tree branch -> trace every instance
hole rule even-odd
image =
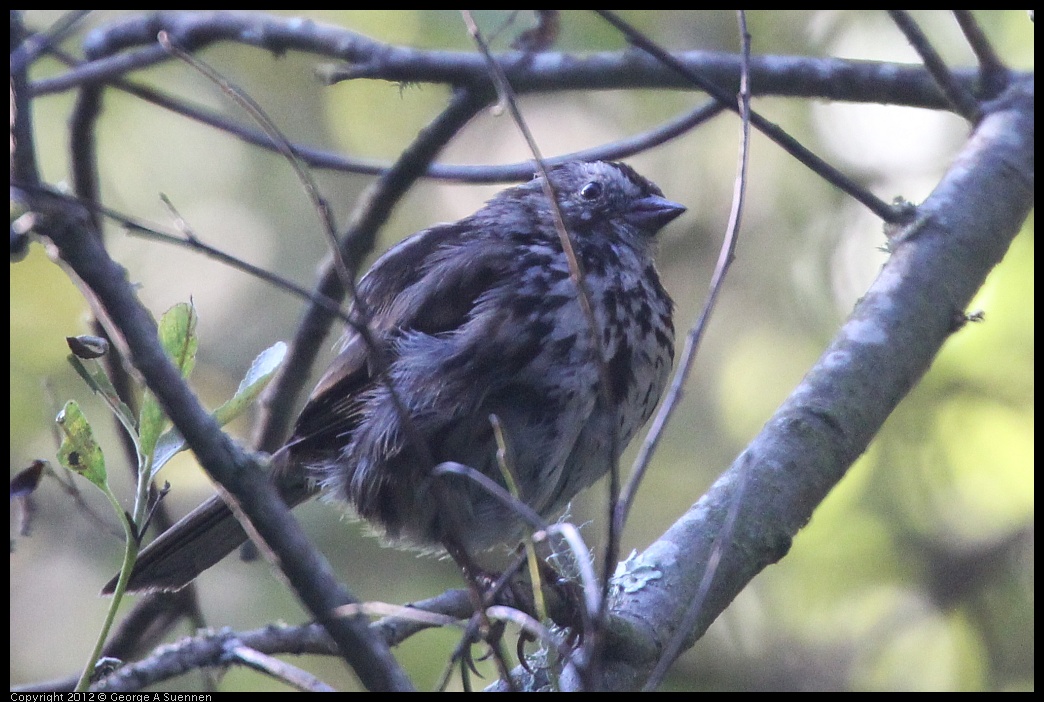
[[[67,199],[46,199],[39,193],[34,194],[33,208],[50,216],[46,231],[64,261],[95,297],[115,327],[112,331],[124,338],[131,360],[209,474],[229,493],[236,495],[239,507],[259,536],[271,550],[300,599],[337,642],[339,650],[369,689],[413,689],[411,684],[386,647],[367,633],[365,622],[355,618],[339,618],[332,614],[337,607],[355,601],[335,579],[326,561],[310,543],[256,463],[226,436],[195,398],[158,342],[155,322],[137,300],[124,270],[111,259],[90,225],[87,211],[69,212]]]
[[[690,647],[756,574],[788,553],[793,536],[809,521],[814,510],[864,450],[893,410],[925,372],[945,341],[963,324],[965,308],[1020,229],[1034,202],[1034,139],[1033,80],[1015,82],[1000,100],[985,105],[983,119],[934,192],[918,209],[917,221],[891,236],[892,256],[822,357],[731,468],[722,475],[698,503],[637,558],[627,561],[624,576],[641,571],[658,573],[635,592],[617,588],[613,612],[629,622],[640,641],[610,654],[605,670],[614,672],[611,689],[639,688],[657,659],[638,660],[633,651],[659,651],[670,640],[701,579],[715,540],[743,481],[752,487],[744,493],[732,540],[720,561],[714,583],[695,628],[685,634]]]
[[[482,86],[486,91],[492,88],[483,57],[471,52],[432,51],[385,44],[341,27],[251,12],[163,12],[124,17],[91,33],[84,47],[89,58],[101,57],[58,76],[33,82],[34,95],[70,90],[87,82],[110,80],[171,59],[156,43],[157,32],[166,30],[177,43],[190,51],[221,41],[243,43],[279,54],[292,50],[316,54],[348,63],[344,69],[327,77],[333,80],[377,79],[395,82]],[[950,107],[930,74],[921,66],[837,59],[784,56],[754,56],[750,66],[752,94],[826,99],[834,101],[874,102],[937,109]],[[553,52],[527,53],[514,51],[497,55],[516,93],[576,90],[657,89],[692,89],[689,81],[651,56],[632,51],[604,52],[578,55]],[[731,93],[739,91],[740,61],[734,54],[702,51],[684,51],[671,54],[684,66]],[[954,77],[970,90],[976,83],[977,69],[955,70]]]

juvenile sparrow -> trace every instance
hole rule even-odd
[[[596,327],[592,334],[556,228],[555,216],[540,177],[500,192],[472,216],[418,232],[383,254],[359,283],[354,315],[368,323],[369,335],[349,328],[341,350],[308,399],[289,442],[273,456],[272,476],[289,506],[294,506],[319,492],[348,503],[357,514],[394,541],[429,549],[452,547],[469,553],[520,539],[525,524],[513,510],[465,475],[434,475],[434,467],[447,461],[466,465],[504,486],[491,419],[494,414],[505,432],[519,499],[545,518],[555,518],[578,492],[602,477],[653,412],[668,379],[673,358],[672,301],[661,284],[653,261],[654,235],[686,209],[664,198],[659,188],[625,164],[609,162],[570,162],[548,170],[560,212],[581,268]],[[141,551],[129,589],[179,589],[237,547],[247,536],[224,502],[215,495]],[[607,388],[600,388],[603,367]]]

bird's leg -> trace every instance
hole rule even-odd
[[[518,563],[497,578],[480,568],[465,548],[455,538],[447,537],[443,540],[447,551],[461,569],[471,597],[474,613],[454,654],[454,659],[459,659],[468,666],[462,668],[462,675],[466,675],[467,668],[478,674],[470,654],[470,645],[481,639],[490,647],[490,654],[497,666],[500,677],[506,681],[510,688],[514,689],[507,658],[502,646],[502,639],[505,626],[503,622],[491,622],[486,614],[486,608],[495,602],[518,570]]]

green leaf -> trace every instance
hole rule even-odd
[[[72,367],[93,392],[103,397],[113,413],[125,428],[133,440],[137,443],[137,423],[130,409],[120,398],[109,378],[100,364],[92,361],[85,362],[75,355],[71,353],[66,359]]]
[[[178,303],[172,307],[163,315],[158,326],[159,339],[163,347],[179,369],[183,377],[188,377],[194,367],[196,353],[198,348],[198,338],[196,331],[198,318],[191,303]],[[143,396],[138,429],[142,451],[147,456],[152,454],[156,448],[157,441],[167,424],[167,418],[157,399],[150,391],[146,391]]]
[[[80,474],[103,490],[107,490],[106,483],[107,479],[103,453],[94,436],[88,421],[75,401],[69,401],[55,419],[63,434],[63,438],[58,454],[58,459],[67,469]]]
[[[234,396],[215,410],[213,416],[220,426],[224,426],[242,413],[260,394],[271,380],[285,358],[287,347],[284,342],[278,342],[257,356],[241,382]],[[184,439],[175,428],[171,428],[160,437],[155,446],[152,468],[153,477],[175,455],[186,448]]]
[[[169,309],[160,320],[158,332],[161,343],[168,354],[181,371],[183,377],[188,377],[194,367],[196,353],[198,348],[198,337],[196,333],[196,328],[198,320],[194,307],[191,303],[178,303]]]
[[[223,426],[240,415],[255,401],[271,380],[285,358],[287,347],[284,342],[277,342],[255,358],[232,398],[224,403],[214,411],[213,415],[219,425]]]

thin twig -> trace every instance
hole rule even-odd
[[[589,339],[598,368],[600,402],[607,408],[611,407],[609,375],[596,319],[585,280],[583,267],[575,252],[571,239],[562,217],[555,191],[539,148],[519,109],[510,85],[500,65],[492,55],[469,11],[463,10],[462,15],[469,31],[480,51],[485,57],[502,103],[507,108],[533,155],[538,171],[542,177],[542,186],[550,205],[559,239],[570,270],[570,276],[576,290],[576,298],[587,323]],[[609,436],[608,471],[609,477],[609,513],[607,543],[607,557],[604,565],[603,590],[599,612],[593,632],[584,632],[590,641],[596,641],[600,638],[597,633],[604,610],[613,564],[612,558],[617,549],[614,545],[618,540],[611,515],[619,490],[619,470],[617,454],[618,436],[616,423],[612,421]],[[591,673],[589,667],[584,673]]]
[[[335,222],[330,207],[311,174],[296,155],[289,141],[265,111],[252,97],[199,58],[183,50],[174,44],[167,32],[161,31],[158,35],[158,41],[167,51],[199,72],[213,82],[256,121],[291,166],[319,217],[322,231],[334,256],[334,262],[344,288],[351,291],[354,299],[354,277],[339,254]]]
[[[54,190],[40,188],[48,191],[49,196],[68,200],[76,203],[119,224],[131,235],[159,242],[188,248],[274,286],[302,299],[310,302],[338,318],[348,321],[348,315],[335,300],[310,291],[279,275],[243,260],[202,241],[177,214],[183,235],[179,236],[161,230],[156,226],[103,205],[86,201]],[[23,189],[30,193],[34,190],[19,183],[12,183],[13,187]],[[176,215],[173,206],[162,193],[161,198]]]
[[[40,55],[48,51],[90,14],[91,10],[76,10],[67,12],[60,17],[45,31],[27,36],[24,41],[12,50],[10,54],[10,72],[15,73],[24,71]]]
[[[188,247],[235,269],[246,273],[322,308],[346,322],[350,322],[349,314],[335,301],[318,293],[307,290],[286,278],[261,267],[253,265],[204,242],[199,238],[180,214],[166,195],[161,194],[161,199],[175,217],[177,225],[182,232],[184,238],[172,237],[162,232],[127,223],[129,233],[136,232],[157,240]]]
[[[986,96],[992,96],[1000,92],[1008,83],[1009,70],[995,51],[992,44],[986,36],[971,10],[953,10],[955,18],[979,63],[982,88]]]
[[[541,641],[549,649],[554,649],[562,660],[570,660],[572,653],[568,646],[555,639],[551,632],[536,619],[517,609],[501,605],[493,605],[487,608],[487,615],[492,619],[514,623],[520,628]]]
[[[726,109],[714,100],[644,132],[593,147],[545,159],[545,165],[552,166],[572,161],[620,160],[663,144],[699,126]],[[217,113],[195,105],[189,105],[158,90],[123,80],[114,80],[111,84],[115,87],[173,112],[226,132],[246,143],[270,150],[278,150],[278,146],[262,131],[249,128]],[[517,182],[531,177],[533,168],[531,161],[514,163],[473,165],[432,164],[423,172],[424,177],[440,181],[482,184]],[[364,175],[381,175],[395,166],[389,163],[350,157],[290,141],[290,147],[297,158],[312,168]]]
[[[236,661],[252,669],[262,673],[301,691],[310,692],[335,692],[336,690],[319,678],[304,670],[272,656],[260,652],[241,643],[228,648],[228,661]]]
[[[750,123],[810,169],[863,204],[883,220],[890,223],[900,221],[906,216],[905,210],[894,207],[884,202],[805,147],[775,124],[751,110]],[[632,44],[649,53],[664,64],[682,75],[730,109],[738,112],[739,108],[734,98],[715,84],[705,79],[651,41],[643,34],[611,11],[595,10],[595,12],[623,33]]]
[[[171,56],[163,47],[153,44],[144,47],[101,58],[95,58],[79,64],[73,69],[55,77],[38,80],[33,83],[34,92],[37,96],[73,90],[78,90],[102,84],[125,75],[169,60]]]
[[[975,96],[958,82],[941,57],[934,49],[926,36],[906,10],[888,10],[888,14],[923,61],[925,66],[955,111],[974,124],[981,118],[981,111]]]
[[[462,14],[466,24],[481,53],[486,59],[500,99],[511,115],[514,122],[534,157],[535,164],[542,178],[542,186],[549,201],[558,235],[569,266],[570,274],[577,291],[577,298],[588,325],[588,330],[594,349],[600,350],[601,346],[594,314],[581,263],[576,255],[571,239],[562,217],[554,187],[550,180],[542,154],[518,107],[513,91],[502,69],[491,53],[469,11],[463,10]],[[609,406],[609,394],[608,373],[602,353],[596,353],[599,364],[600,390],[603,400]]]
[[[414,141],[403,150],[396,162],[375,181],[360,198],[339,245],[342,256],[354,270],[375,244],[377,232],[387,220],[395,206],[423,173],[442,149],[489,100],[484,93],[462,89],[455,92],[446,108],[420,132]],[[273,450],[281,446],[287,434],[295,398],[308,378],[308,369],[313,365],[320,347],[317,341],[328,336],[333,317],[323,309],[314,305],[306,311],[296,331],[283,370],[272,383],[262,399],[261,414],[254,437],[254,445],[263,450]],[[333,264],[329,263],[320,273],[315,289],[317,294],[339,300],[346,293]]]
[[[517,498],[501,485],[485,474],[467,465],[452,461],[446,461],[437,465],[431,473],[435,476],[457,475],[472,481],[514,513],[528,523],[532,530],[546,530],[549,526],[546,520],[528,505]]]
[[[737,173],[734,183],[734,193],[729,221],[712,278],[708,297],[697,319],[687,335],[685,346],[677,365],[670,388],[636,457],[629,480],[618,502],[614,517],[618,529],[622,531],[638,488],[664,430],[682,396],[684,386],[695,359],[696,353],[720,293],[729,268],[734,258],[739,232],[745,195],[750,145],[750,130],[749,109],[750,97],[749,72],[745,69],[749,64],[750,38],[747,33],[744,15],[740,12],[743,55],[738,103],[741,117],[741,131]]]

